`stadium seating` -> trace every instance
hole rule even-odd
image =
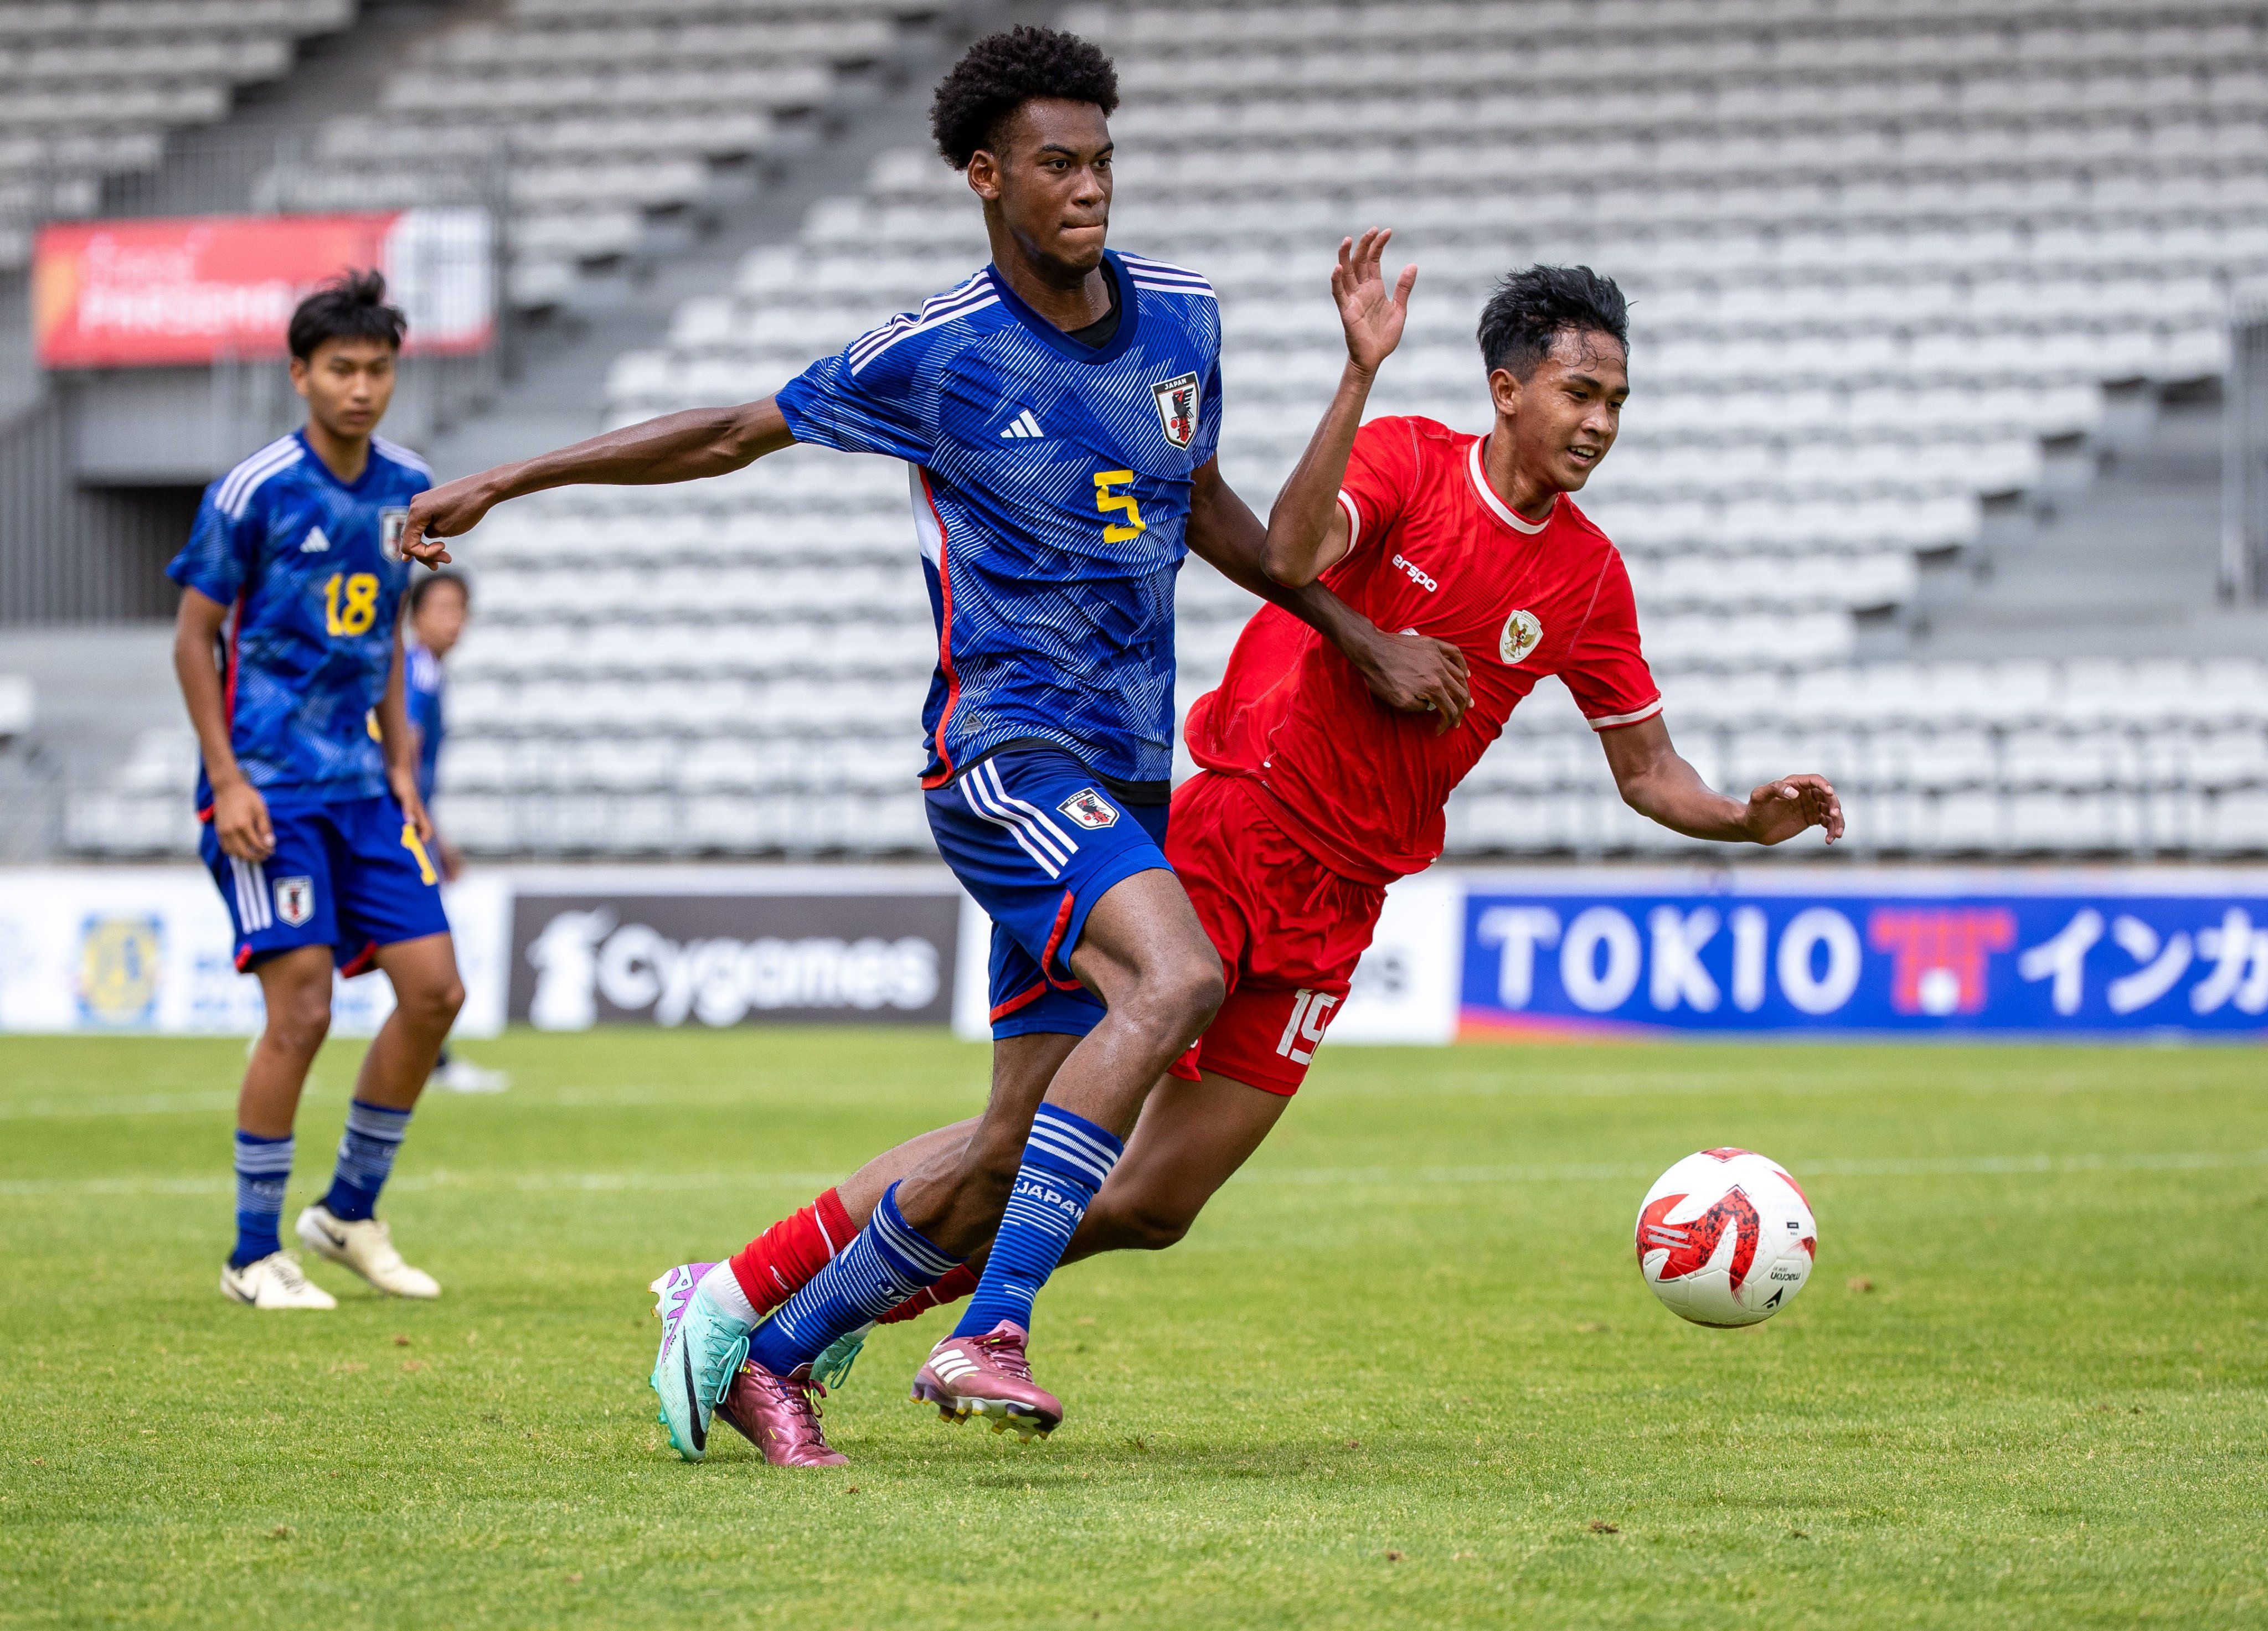
[[[28,261],[31,222],[40,215],[83,213],[96,207],[101,177],[155,166],[166,130],[216,121],[226,112],[233,86],[280,77],[291,64],[296,39],[343,28],[355,16],[357,0],[16,0],[0,9],[0,271],[18,268]]]
[[[2259,853],[2268,849],[2268,662],[2076,658],[2062,662],[1859,661],[1859,629],[1915,600],[1921,562],[1975,540],[1984,503],[2041,481],[2044,444],[2082,444],[2102,423],[2102,386],[2195,382],[2221,371],[2227,290],[2268,271],[2268,32],[2257,9],[2204,0],[1917,0],[1864,11],[1817,0],[1457,0],[1457,4],[1165,4],[1077,5],[1060,18],[1114,51],[1123,88],[1114,241],[1202,269],[1220,292],[1227,339],[1224,472],[1263,505],[1303,444],[1340,363],[1323,269],[1341,233],[1385,223],[1423,269],[1409,334],[1373,404],[1477,428],[1488,409],[1471,329],[1492,279],[1529,260],[1587,261],[1616,276],[1633,298],[1633,394],[1620,445],[1580,501],[1624,549],[1676,739],[1707,775],[1733,788],[1799,768],[1827,771],[1846,789],[1855,853],[1963,856]],[[443,809],[468,848],[534,853],[873,853],[927,847],[911,776],[934,642],[897,466],[797,450],[736,477],[681,489],[556,492],[501,511],[467,543],[480,615],[459,658]],[[446,145],[510,121],[530,290],[656,203],[696,190],[709,159],[761,146],[764,110],[833,60],[825,35],[881,44],[894,0],[830,6],[823,30],[798,5],[517,0],[504,25],[453,35],[392,102],[419,117],[389,139]],[[912,146],[875,162],[863,188],[813,208],[797,240],[749,255],[731,287],[685,302],[664,345],[620,358],[608,391],[613,421],[770,392],[812,357],[961,277],[985,255],[980,221],[956,175]],[[1566,693],[1547,683],[1451,806],[1452,854],[1676,854],[1692,847],[1624,810]],[[1195,562],[1181,588],[1183,704],[1216,679],[1251,601]]]
[[[514,217],[508,291],[521,306],[542,306],[571,298],[581,269],[644,252],[654,224],[711,198],[715,188],[747,186],[752,166],[777,140],[779,120],[822,105],[843,68],[889,60],[898,48],[901,18],[935,11],[929,0],[684,0],[669,5],[559,0],[516,0],[500,18],[471,22],[437,35],[387,84],[377,114],[333,121],[319,142],[322,164],[280,180],[302,207],[393,207],[421,201],[433,162],[500,157]]]

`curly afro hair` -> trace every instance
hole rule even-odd
[[[1585,266],[1568,267],[1536,265],[1503,278],[1484,309],[1476,336],[1488,370],[1506,370],[1522,381],[1531,378],[1562,331],[1605,333],[1617,341],[1628,356],[1629,323],[1626,299],[1614,281]]]
[[[977,40],[940,82],[932,101],[932,129],[939,153],[956,169],[965,169],[976,151],[990,147],[1006,121],[1027,100],[1053,99],[1095,104],[1108,116],[1119,105],[1117,77],[1110,59],[1086,40],[1047,27],[1020,26]]]

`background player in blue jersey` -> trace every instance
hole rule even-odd
[[[1220,479],[1213,457],[1221,412],[1219,307],[1196,273],[1107,247],[1116,76],[1092,44],[1048,29],[1020,28],[978,41],[939,87],[932,121],[939,148],[982,203],[993,258],[968,280],[815,364],[771,398],[738,408],[678,413],[436,489],[414,505],[404,551],[433,564],[497,502],[571,482],[659,483],[722,474],[799,441],[902,459],[939,631],[938,664],[925,709],[930,823],[944,857],[993,920],[994,1091],[976,1134],[892,1187],[856,1241],[748,1343],[756,1305],[728,1271],[713,1272],[691,1296],[664,1296],[665,1334],[653,1379],[679,1452],[699,1458],[718,1394],[738,1375],[777,1406],[767,1454],[802,1432],[809,1363],[828,1345],[998,1235],[968,1315],[925,1369],[951,1409],[993,1413],[1028,1431],[1052,1429],[1061,1407],[1033,1382],[1023,1355],[1032,1303],[1160,1073],[1204,1027],[1222,997],[1221,964],[1161,852],[1173,742],[1174,576],[1188,548],[1324,629],[1391,703],[1462,707],[1462,662],[1432,641],[1382,636],[1324,591],[1277,590],[1260,569],[1265,528]]]
[[[438,759],[446,732],[446,661],[462,635],[470,613],[470,588],[463,576],[446,571],[419,577],[409,587],[404,650],[405,697],[408,715],[417,738],[417,790],[435,833],[428,850],[437,861],[445,882],[453,882],[462,870],[462,856],[440,827],[434,803]],[[490,1094],[508,1089],[510,1074],[481,1066],[446,1043],[435,1062],[431,1082],[452,1091]]]
[[[408,716],[400,610],[409,570],[397,547],[411,500],[431,484],[423,461],[373,433],[390,400],[405,322],[376,272],[350,274],[300,303],[289,327],[291,378],[309,406],[306,426],[249,457],[207,489],[189,541],[167,569],[180,588],[174,665],[202,753],[197,798],[203,853],[235,925],[237,965],[260,978],[267,1016],[243,1079],[236,1138],[238,1240],[220,1278],[225,1294],[260,1309],[335,1307],[281,1247],[279,1228],[298,1096],[329,1024],[333,975],[384,969],[398,1001],[363,1060],[329,1190],[297,1221],[300,1242],[394,1295],[434,1297],[434,1280],[404,1263],[373,1211],[417,1098],[462,999],[417,773],[417,740]]]

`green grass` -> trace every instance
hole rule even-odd
[[[850,1469],[775,1473],[729,1434],[705,1466],[677,1464],[652,1419],[648,1277],[689,1255],[714,1256],[879,1147],[978,1104],[985,1055],[930,1033],[634,1032],[510,1039],[472,1050],[520,1077],[501,1099],[429,1099],[387,1206],[402,1244],[448,1288],[432,1306],[382,1303],[326,1268],[336,1315],[259,1316],[223,1303],[213,1283],[228,1234],[227,1119],[240,1044],[0,1040],[0,1625],[1044,1627],[2218,1627],[2268,1623],[2268,1069],[2257,1051],[1602,1047],[1329,1052],[1275,1138],[1176,1251],[1071,1268],[1042,1300],[1035,1359],[1071,1415],[1046,1444],[943,1427],[902,1392],[936,1320],[881,1333],[828,1417]],[[1745,1333],[1687,1327],[1643,1290],[1628,1236],[1638,1195],[1673,1157],[1727,1142],[1765,1150],[1804,1179],[1822,1225],[1818,1274],[1788,1312]],[[328,1169],[354,1057],[330,1050],[303,1116],[294,1211]]]

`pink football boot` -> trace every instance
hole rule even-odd
[[[1026,1353],[1027,1330],[1005,1319],[985,1334],[974,1337],[949,1337],[939,1343],[913,1381],[913,1400],[935,1404],[943,1420],[964,1422],[971,1414],[991,1417],[996,1433],[1013,1429],[1023,1441],[1049,1435],[1061,1422],[1064,1412],[1060,1401],[1034,1382]]]
[[[827,1392],[822,1385],[806,1378],[777,1376],[751,1359],[745,1360],[716,1407],[716,1414],[756,1445],[770,1466],[816,1467],[846,1466],[849,1458],[833,1449],[824,1437],[817,1398]]]

